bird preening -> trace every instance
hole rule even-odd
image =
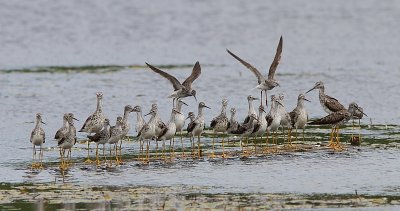
[[[146,71],[150,70],[154,77],[162,77],[168,80],[173,87],[172,92],[161,93],[167,97],[172,99],[172,106],[168,108],[170,117],[166,123],[161,119],[158,104],[153,103],[148,111],[140,105],[133,106],[129,105],[121,106],[121,113],[117,114],[115,124],[103,111],[103,99],[109,99],[101,92],[96,93],[96,109],[86,119],[79,132],[88,135],[83,140],[88,146],[81,149],[87,150],[86,164],[94,163],[98,166],[112,167],[114,162],[116,166],[124,164],[123,158],[125,153],[137,152],[137,160],[145,165],[151,161],[172,162],[174,159],[202,159],[206,153],[210,159],[226,158],[236,156],[246,157],[263,155],[281,150],[296,150],[306,143],[304,132],[307,125],[328,125],[332,127],[326,146],[334,150],[344,150],[345,146],[340,141],[339,128],[351,120],[359,120],[366,115],[363,109],[353,102],[346,108],[336,99],[326,94],[324,83],[320,80],[310,89],[304,93],[298,93],[297,98],[277,93],[270,94],[269,105],[267,92],[274,92],[274,88],[281,85],[276,78],[276,72],[282,56],[283,40],[282,35],[277,45],[275,55],[265,76],[255,67],[227,49],[228,53],[248,69],[256,76],[258,85],[254,87],[260,90],[260,99],[250,94],[246,97],[248,108],[243,120],[238,119],[238,113],[234,105],[229,107],[229,98],[221,98],[221,108],[218,115],[209,120],[205,120],[205,112],[209,112],[211,99],[200,99],[203,95],[197,95],[196,88],[192,83],[201,77],[202,70],[199,60],[195,63],[188,77],[182,82],[167,72],[147,63]],[[72,162],[72,151],[77,144],[77,136],[74,121],[78,121],[72,113],[65,113],[62,117],[62,126],[55,134],[54,138],[60,151],[60,170],[68,169]],[[33,159],[32,168],[42,168],[43,152],[42,148],[46,138],[41,114],[37,112],[35,126],[31,133],[30,141],[33,146]],[[309,121],[309,111],[306,103],[311,103],[305,95],[315,89],[319,89],[319,101],[327,116]],[[298,102],[294,108],[289,109],[284,102],[289,99]],[[96,143],[95,161],[92,160],[90,143]],[[131,112],[136,113],[135,126],[131,128],[130,117]],[[182,101],[188,97],[193,97],[196,103],[192,104]],[[162,156],[158,155],[158,142],[162,142]],[[36,147],[40,147],[39,162],[36,161]],[[180,147],[175,145],[175,138],[178,134],[180,141]],[[260,101],[260,105],[254,108],[253,101]],[[298,139],[298,130],[302,130],[302,138]],[[109,146],[109,155],[105,155],[106,146]],[[99,144],[102,148],[102,156],[99,156]],[[165,147],[169,140],[169,153]],[[245,96],[239,96],[243,101],[245,105]],[[110,101],[105,100],[105,105],[110,105]],[[233,97],[233,93],[229,93],[229,97]],[[271,134],[272,142],[268,141]],[[153,151],[152,145],[157,145]],[[294,138],[291,131],[295,131]],[[182,154],[179,158],[175,154]],[[253,141],[252,145],[249,140]]]

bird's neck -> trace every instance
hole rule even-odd
[[[297,105],[298,108],[304,108],[304,101],[302,100],[298,100]]]
[[[320,97],[326,94],[324,92],[324,87],[320,87],[319,90],[319,95]]]
[[[198,116],[199,118],[203,116],[203,107],[199,107],[198,110]]]
[[[255,111],[252,104],[252,103],[251,99],[249,102],[248,100],[249,110],[249,116],[251,114],[255,114]]]
[[[125,110],[124,113],[123,117],[123,121],[125,124],[128,120],[129,114],[130,112],[127,110]]]
[[[35,129],[39,129],[41,125],[41,121],[39,120],[36,121]]]
[[[222,105],[221,114],[222,115],[226,116],[226,108],[227,106],[226,105]]]
[[[63,127],[67,127],[68,129],[69,123],[67,119],[63,119]]]
[[[173,112],[172,111],[170,118],[169,122],[170,121],[171,122],[175,122],[175,120],[176,114]]]
[[[231,113],[231,122],[234,122],[236,118],[235,117],[236,114],[235,113]]]
[[[137,120],[138,122],[143,120],[142,112],[140,111],[138,112],[137,113]]]
[[[96,111],[98,112],[102,112],[102,99],[97,99],[97,106]]]
[[[179,102],[176,104],[176,110],[180,112],[181,112],[181,109],[183,104]]]

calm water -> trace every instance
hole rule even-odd
[[[0,109],[1,177],[3,182],[52,181],[57,175],[53,168],[32,177],[20,164],[30,162],[31,151],[29,137],[36,111],[44,115],[48,147],[56,145],[51,140],[56,130],[62,125],[62,113],[73,112],[82,122],[95,108],[95,92],[104,91],[104,111],[113,123],[126,104],[141,105],[146,112],[152,103],[158,103],[164,120],[168,119],[171,103],[166,97],[172,89],[169,83],[145,68],[131,68],[132,64],[142,66],[147,62],[157,65],[174,65],[169,71],[180,79],[186,78],[192,68],[179,66],[193,65],[198,59],[202,65],[203,75],[193,84],[198,93],[198,99],[207,103],[212,109],[206,111],[206,122],[219,113],[221,97],[227,97],[231,106],[237,107],[239,118],[243,118],[247,108],[246,95],[251,94],[258,96],[259,92],[251,89],[257,84],[254,75],[225,52],[226,47],[265,72],[271,63],[280,34],[284,39],[282,61],[277,71],[277,78],[283,87],[274,89],[273,93],[286,93],[288,111],[295,106],[297,95],[308,90],[319,80],[325,81],[327,93],[337,98],[345,104],[355,101],[364,108],[374,124],[399,124],[400,120],[398,94],[400,71],[400,40],[397,36],[400,32],[400,1],[305,1],[253,1],[249,4],[239,1],[158,1],[151,4],[140,1],[29,1],[0,1]],[[170,168],[161,167],[137,168],[134,164],[125,166],[116,172],[85,171],[75,168],[71,171],[71,182],[92,184],[95,175],[106,184],[174,185],[181,184],[208,186],[216,186],[218,190],[253,192],[352,192],[357,189],[370,193],[398,192],[400,171],[398,164],[400,159],[398,150],[368,150],[335,155],[325,153],[314,155],[297,155],[260,161],[215,163],[203,162],[188,165],[178,164]],[[72,72],[34,72],[38,68],[53,66],[71,67],[83,66],[118,65],[115,72],[97,68],[94,73],[82,68]],[[313,103],[307,104],[311,118],[324,116],[316,91],[307,95]],[[186,99],[190,105],[184,112],[196,110],[196,102],[192,99]],[[55,160],[57,155],[54,150],[45,154],[47,160]],[[369,124],[370,120],[366,118],[362,123]]]

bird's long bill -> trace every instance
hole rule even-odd
[[[41,121],[42,124],[47,124],[45,122]]]
[[[253,100],[259,100],[259,98],[253,97]]]
[[[368,115],[367,115],[358,107],[355,108],[364,115],[368,117]]]
[[[303,99],[306,101],[311,102],[311,101],[305,98]]]
[[[188,104],[181,100],[180,102],[183,102],[181,103],[187,106],[188,106]],[[197,99],[196,100],[197,102]]]
[[[314,87],[306,92],[306,94],[315,89],[316,87],[315,85]]]
[[[73,117],[74,120],[79,121],[79,120]]]
[[[185,120],[190,118],[190,116],[188,116]]]
[[[195,95],[192,96],[195,98],[195,99],[197,103],[197,99]]]
[[[283,107],[285,106],[279,101],[276,101],[276,103],[277,103]]]
[[[144,115],[145,116],[150,115],[152,112],[150,112]]]
[[[209,108],[207,109],[211,109],[211,108],[205,105],[204,107]]]

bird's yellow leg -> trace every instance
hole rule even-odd
[[[275,137],[273,137],[275,141],[275,151],[277,154],[278,150],[278,139],[277,135],[278,131],[274,131],[274,132],[273,136]]]
[[[210,157],[213,158],[215,158],[214,148],[215,140],[216,133],[214,133],[212,137],[212,152]]]
[[[200,133],[198,136],[198,157],[200,160],[201,156],[200,143]]]
[[[269,131],[267,131],[266,134],[266,145],[264,151],[266,153],[270,152],[269,151],[268,147],[269,149],[268,144],[269,146]]]
[[[305,143],[305,129],[303,127],[302,132],[303,144]]]
[[[166,162],[165,149],[165,141],[163,138],[163,146],[162,155],[164,162]]]
[[[257,142],[258,136],[256,136],[254,140],[253,138],[254,152],[256,155],[257,153]]]
[[[330,140],[327,146],[329,147],[333,147],[334,145],[333,139],[334,135],[335,134],[333,134],[336,128],[337,127],[332,127],[330,135]]]
[[[228,157],[227,156],[225,153],[224,146],[224,136],[222,136],[222,153],[221,157],[224,158]]]
[[[107,160],[105,152],[105,144],[103,144],[103,151],[104,163],[107,164]]]
[[[90,140],[88,140],[87,143],[87,157],[85,161],[85,163],[93,163],[93,162],[90,158]]]
[[[147,158],[146,162],[149,163],[150,159],[149,158],[149,146],[150,148],[149,144],[149,140],[147,140],[146,153],[146,158]]]
[[[185,150],[183,142],[182,131],[180,131],[180,138],[182,150],[182,158],[185,158]]]
[[[40,161],[39,168],[41,168],[42,170],[43,166],[43,161],[42,163],[43,157],[43,152],[41,144],[40,147],[40,151],[39,155]]]
[[[362,130],[360,122],[362,120],[358,119],[358,123],[359,133],[359,141],[361,144],[361,128]]]
[[[155,158],[157,161],[158,157],[158,142],[156,139],[156,150],[155,155],[156,153]]]
[[[353,142],[354,138],[354,133],[355,129],[354,118],[352,121],[352,132],[351,139]]]
[[[343,148],[343,146],[340,142],[339,127],[337,128],[336,139],[336,149],[342,150]]]
[[[98,155],[98,145],[97,143],[96,150],[96,161],[97,165],[100,165],[100,163]]]

